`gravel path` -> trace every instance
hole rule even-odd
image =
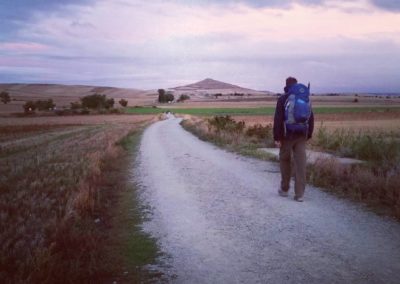
[[[390,219],[377,216],[359,205],[335,197],[308,186],[303,203],[297,203],[291,198],[282,198],[276,194],[280,178],[278,164],[243,157],[221,150],[210,144],[203,142],[179,126],[180,119],[173,118],[152,124],[145,132],[141,143],[136,172],[142,200],[150,209],[150,218],[144,225],[144,229],[158,239],[161,249],[167,255],[161,268],[174,283],[400,283],[400,224]]]

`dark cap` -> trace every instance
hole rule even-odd
[[[288,87],[288,88],[296,84],[297,84],[297,79],[293,77],[288,77],[286,80],[286,87]]]

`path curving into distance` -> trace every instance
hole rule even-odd
[[[184,130],[179,124],[181,119],[172,118],[152,124],[143,134],[135,170],[142,202],[150,207],[150,218],[143,226],[144,230],[157,238],[162,251],[167,255],[161,268],[170,277],[172,283],[399,283],[400,267],[400,224],[387,217],[381,217],[367,211],[363,206],[339,199],[307,185],[304,203],[293,202],[293,190],[289,199],[277,195],[280,177],[278,164],[243,157],[227,152],[201,140]]]

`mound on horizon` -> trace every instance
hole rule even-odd
[[[246,90],[250,90],[252,89],[247,89],[239,86],[227,83],[209,78],[205,79],[195,83],[179,87],[173,88],[176,89],[196,89],[194,90],[202,89],[206,90],[215,89],[235,89]]]
[[[209,78],[207,78],[198,82],[190,84],[169,89],[172,92],[177,95],[185,94],[190,96],[193,101],[215,101],[218,95],[221,97],[220,100],[237,101],[260,99],[263,99],[267,96],[272,94],[271,92],[259,91],[220,81]]]

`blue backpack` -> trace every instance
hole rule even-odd
[[[289,133],[307,135],[308,131],[308,122],[311,115],[311,103],[309,98],[310,92],[310,88],[309,84],[308,87],[302,84],[296,84],[291,86],[289,90],[289,95],[287,100],[284,105],[285,109],[285,134]]]

